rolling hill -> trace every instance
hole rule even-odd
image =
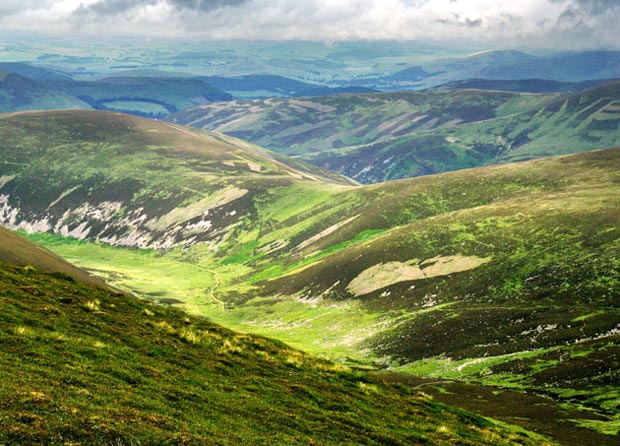
[[[409,67],[389,75],[380,77],[375,81],[385,90],[418,89],[451,81],[475,78],[488,78],[487,71],[496,67],[512,67],[514,76],[518,79],[523,78],[517,74],[520,67],[538,59],[535,56],[514,50],[501,50],[499,51],[485,51],[462,57],[444,59],[432,61],[418,67]]]
[[[360,367],[390,370],[499,388],[493,396],[512,395],[506,388],[546,396],[545,406],[558,415],[551,419],[507,415],[505,420],[540,430],[562,440],[563,445],[610,445],[618,431],[617,405],[619,288],[618,242],[620,151],[616,149],[443,174],[362,187],[304,164],[291,166],[289,160],[230,137],[114,113],[39,112],[0,116],[1,222],[36,234],[30,236],[77,264],[107,277],[114,285],[156,302],[179,306],[233,328],[275,337],[309,352],[322,353]]]
[[[24,63],[5,63],[0,63],[0,112],[35,110],[76,109],[89,109],[122,111],[138,115],[154,117],[161,117],[175,111],[213,101],[225,101],[233,99],[231,95],[210,85],[201,79],[184,77],[149,77],[147,71],[141,76],[122,76],[108,77],[92,81],[75,81],[70,76],[55,70],[39,67]]]
[[[602,85],[620,81],[619,79],[609,79],[591,80],[579,82],[565,82],[543,79],[529,79],[507,80],[485,79],[469,79],[467,80],[457,81],[430,88],[433,91],[447,91],[469,89],[518,92],[527,93],[576,93]]]
[[[620,83],[609,83],[570,95],[546,95],[491,91],[469,90],[361,95],[343,95],[306,99],[272,99],[256,101],[211,104],[183,111],[169,116],[171,121],[227,133],[341,173],[362,183],[372,183],[479,166],[610,147],[620,143],[619,123]]]
[[[289,185],[298,180],[304,185],[353,184],[350,180],[315,167],[295,162],[288,164],[280,157],[255,146],[229,137],[111,112],[68,111],[64,112],[32,112],[0,115],[0,128],[4,138],[0,146],[4,163],[0,168],[4,196],[17,200],[3,199],[1,211],[4,222],[27,230],[44,231],[50,230],[78,238],[93,237],[109,243],[150,248],[169,248],[213,238],[220,239],[226,235],[225,227],[234,228],[255,195],[270,189]]]
[[[0,233],[0,260],[0,281],[0,337],[3,347],[0,351],[0,368],[3,378],[0,387],[0,441],[7,444],[86,445],[98,444],[275,445],[313,444],[408,445],[414,443],[478,445],[552,445],[538,435],[499,426],[486,419],[439,403],[404,386],[393,386],[322,359],[317,359],[265,338],[235,333],[181,311],[151,304],[127,295],[84,284],[79,277],[41,271],[33,267],[12,265],[16,243],[22,256],[37,264],[70,273],[79,271],[44,250],[2,229]]]
[[[520,95],[513,93],[466,91],[460,92],[410,92],[375,94],[351,94],[321,97],[309,99],[267,99],[242,102],[213,104],[197,107],[171,115],[170,120],[200,128],[209,128],[235,135],[292,156],[314,155],[338,149],[345,151],[349,147],[377,142],[429,129],[496,117],[500,110],[520,101]]]
[[[38,66],[23,62],[0,62],[0,70],[11,72],[30,79],[42,81],[51,80],[70,80],[72,77],[68,74],[56,69]]]
[[[0,70],[6,66],[6,72],[0,71],[3,82],[0,86],[1,99],[0,112],[35,110],[69,109],[73,108],[118,111],[147,117],[160,118],[177,111],[203,104],[239,99],[273,97],[316,96],[346,93],[370,93],[378,91],[364,87],[329,87],[271,75],[251,75],[235,77],[207,76],[196,76],[173,72],[169,73],[155,70],[135,70],[121,71],[91,80],[75,80],[59,72],[26,64],[10,63],[0,63]]]
[[[91,107],[84,102],[72,96],[51,88],[40,82],[8,71],[0,70],[0,112],[6,112],[38,109],[42,110],[65,109],[87,109]]]
[[[499,78],[503,79],[528,78],[536,77],[561,81],[583,81],[595,79],[603,79],[616,78],[620,73],[620,51],[585,51],[583,52],[569,52],[512,63],[498,64],[492,65],[485,69],[486,78]]]
[[[236,99],[251,99],[271,97],[320,96],[344,93],[370,93],[378,91],[365,87],[350,87],[346,86],[336,87],[330,87],[323,85],[309,83],[274,75],[246,75],[235,77],[211,76],[204,76],[198,77],[213,86],[229,93]]]
[[[426,60],[419,60],[409,64],[405,68],[388,74],[378,75],[368,75],[356,80],[345,80],[351,85],[360,85],[387,91],[418,90],[470,79],[520,80],[527,79],[541,79],[562,82],[580,82],[594,80],[620,78],[620,51],[598,51],[566,52],[537,56],[514,50],[498,50],[496,51],[485,51],[463,56]]]
[[[134,77],[115,77],[92,81],[85,81],[65,80],[47,81],[47,85],[66,94],[77,98],[87,103],[94,109],[122,111],[145,116],[160,117],[172,112],[208,102],[219,101],[226,101],[232,99],[229,94],[212,86],[201,80],[192,78]]]

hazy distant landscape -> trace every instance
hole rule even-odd
[[[0,443],[10,445],[463,445],[610,446],[618,444],[620,421],[620,44],[614,31],[620,8],[614,1],[550,0],[528,3],[374,0],[302,3],[259,0],[188,2],[177,0],[51,0],[0,5],[0,406]]]

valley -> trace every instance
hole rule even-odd
[[[0,228],[0,343],[0,368],[3,378],[0,384],[0,441],[10,444],[83,445],[99,444],[244,445],[338,444],[401,445],[416,443],[479,445],[551,445],[544,437],[432,401],[428,396],[404,386],[393,385],[320,358],[313,357],[266,338],[236,333],[177,309],[155,305],[93,282],[89,285],[83,282],[84,272],[6,230]],[[16,258],[12,250],[17,244],[28,265]]]
[[[32,112],[0,116],[1,216],[4,225],[31,233],[33,238],[79,266],[100,274],[111,284],[153,302],[177,306],[233,329],[277,338],[293,346],[358,368],[399,372],[541,395],[560,408],[566,408],[572,418],[551,420],[544,429],[552,436],[566,422],[576,429],[592,429],[599,444],[617,434],[618,317],[620,268],[617,257],[620,235],[617,228],[620,153],[617,149],[467,170],[360,187],[346,178],[227,136],[109,112]],[[531,426],[526,419],[511,422]]]

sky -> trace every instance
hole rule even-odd
[[[272,40],[308,40],[328,43],[351,40],[412,40],[437,42],[466,41],[502,47],[548,48],[559,49],[620,49],[620,38],[617,29],[620,18],[620,0],[0,0],[0,29],[7,31],[34,31],[59,34],[117,35],[143,37]]]

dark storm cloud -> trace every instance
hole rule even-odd
[[[209,12],[227,6],[237,6],[252,0],[102,0],[88,6],[81,5],[74,13],[75,16],[81,17],[93,15],[113,15],[122,14],[143,6],[150,6],[158,4],[165,3],[173,7],[178,10],[187,10]]]
[[[213,10],[218,9],[225,6],[238,6],[251,0],[167,0],[169,4],[174,6],[179,9],[200,10],[205,11],[209,11]]]
[[[451,18],[444,18],[436,19],[436,22],[446,25],[450,25],[462,27],[471,29],[480,27],[483,24],[482,19],[478,18],[479,19],[474,19],[464,18],[457,14],[453,14]]]
[[[465,21],[465,26],[468,28],[476,28],[481,26],[482,24],[482,19],[476,19],[472,20],[467,18]]]
[[[157,0],[102,0],[97,3],[87,6],[82,5],[75,11],[75,15],[80,16],[92,14],[95,15],[113,15],[123,13],[130,10],[135,7],[145,5],[155,4]]]

